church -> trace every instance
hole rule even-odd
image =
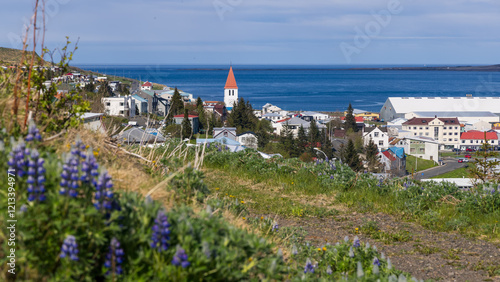
[[[229,72],[224,89],[224,102],[226,107],[228,111],[231,111],[233,107],[238,101],[238,88],[233,71],[232,67],[231,65]]]

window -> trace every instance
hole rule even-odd
[[[443,135],[447,135],[446,131],[445,133],[444,131]]]
[[[123,106],[125,104],[122,102],[120,102],[120,106]]]
[[[444,130],[448,129],[446,128],[448,127],[443,127]]]
[[[423,127],[419,127],[420,130],[423,130]]]
[[[125,112],[123,111],[119,111],[119,114],[123,114]]]
[[[434,138],[437,138],[439,135],[439,127],[434,127]]]
[[[458,135],[457,131],[456,133],[455,131],[454,135]]]
[[[384,141],[382,140],[379,141],[379,146],[383,146],[384,145]]]
[[[106,105],[108,108],[110,106],[110,102],[107,102]]]
[[[416,151],[416,149],[414,148],[410,148],[410,153],[413,153],[413,155]]]
[[[429,135],[428,131],[427,133],[425,133],[426,136],[430,136]]]
[[[462,140],[463,145],[465,142],[465,140]]]
[[[425,148],[419,148],[419,152],[422,154],[425,154]]]
[[[470,140],[471,145],[473,142],[473,140]]]
[[[418,127],[414,127],[414,130],[418,129],[416,128]]]
[[[459,127],[455,127],[455,130],[459,129],[457,128]]]
[[[417,133],[414,133],[415,136],[417,136]]]
[[[228,137],[228,132],[224,132],[224,137]]]
[[[374,132],[374,137],[379,137],[379,132]]]
[[[457,137],[456,139],[455,137],[454,141],[458,141]]]

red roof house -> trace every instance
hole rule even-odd
[[[357,123],[364,123],[364,118],[362,117],[355,117],[356,124]],[[344,116],[340,118],[342,119],[340,120],[345,121],[346,117]]]
[[[154,85],[150,82],[148,81],[146,82],[141,86],[146,87],[151,87]]]
[[[461,133],[461,139],[464,140],[484,140],[486,136],[487,141],[488,140],[496,140],[499,138],[498,137],[497,133],[493,131],[489,132],[485,132],[473,130],[470,131]]]

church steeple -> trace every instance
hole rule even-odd
[[[224,89],[224,102],[228,110],[231,110],[238,100],[238,88],[233,71],[232,67],[231,65],[228,75]]]

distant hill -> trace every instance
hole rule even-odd
[[[448,66],[416,67],[399,67],[377,68],[350,68],[353,70],[417,70],[421,71],[422,70],[434,71],[438,70],[445,71],[491,71],[489,72],[496,71],[500,71],[500,66],[498,63],[497,65],[477,66]]]
[[[0,63],[17,63],[21,60],[22,54],[22,50],[9,48],[1,47],[0,48]],[[28,52],[27,57],[27,58],[31,58],[31,52]],[[38,53],[35,57],[39,58]]]

